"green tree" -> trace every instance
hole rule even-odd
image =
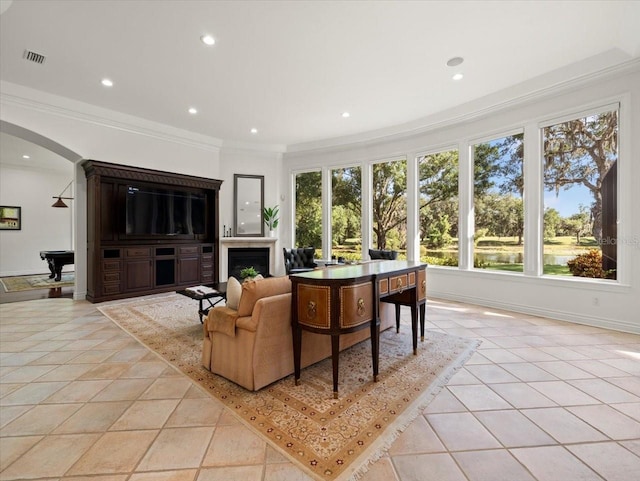
[[[576,184],[581,184],[590,190],[594,199],[592,210],[593,221],[592,234],[599,242],[602,238],[602,181],[617,158],[618,134],[618,111],[610,111],[550,126],[543,129],[543,137],[544,145],[543,152],[545,164],[544,175],[544,184],[547,191],[555,191],[557,196],[561,189],[567,189]]]
[[[309,172],[296,175],[296,224],[295,228],[297,245],[301,247],[308,246],[312,246],[318,249],[322,247],[322,217],[321,194],[321,172]]]
[[[562,229],[566,232],[576,236],[576,244],[579,245],[581,241],[581,237],[589,233],[592,229],[592,225],[589,210],[584,206],[580,204],[580,212],[572,215],[568,218],[563,220],[563,224]]]
[[[419,172],[419,215],[421,231],[421,241],[426,241],[429,247],[443,247],[450,243],[453,235],[457,236],[458,198],[458,150],[451,150],[428,155],[419,160],[418,166]]]
[[[373,169],[373,206],[373,228],[377,249],[387,249],[387,234],[393,229],[397,229],[400,237],[400,230],[404,231],[405,242],[399,248],[406,248],[406,222],[407,218],[406,201],[406,160],[374,164]]]
[[[544,239],[547,240],[556,237],[562,222],[562,218],[557,210],[553,208],[546,208],[544,212]]]
[[[358,167],[351,167],[347,168],[341,168],[332,170],[332,238],[333,245],[343,245],[346,238],[361,238],[361,225],[362,205],[361,198],[362,194],[361,183],[361,169]]]

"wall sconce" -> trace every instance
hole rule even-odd
[[[52,207],[59,208],[65,208],[69,207],[63,202],[63,199],[68,200],[73,200],[73,197],[63,197],[64,192],[70,187],[73,181],[73,179],[65,188],[61,193],[59,196],[54,196],[51,198],[57,198],[56,202],[52,205]]]

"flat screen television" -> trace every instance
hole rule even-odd
[[[206,233],[206,194],[170,189],[141,187],[129,185],[126,191],[126,234],[144,236],[175,236],[198,235]]]

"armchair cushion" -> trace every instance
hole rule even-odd
[[[242,292],[237,312],[239,317],[251,316],[255,305],[258,300],[262,298],[291,292],[291,281],[286,277],[271,277],[263,279],[247,281],[242,284]]]

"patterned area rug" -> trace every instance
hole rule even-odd
[[[73,272],[62,273],[61,280],[57,282],[53,279],[49,279],[49,274],[44,274],[24,276],[6,277],[0,278],[0,282],[3,286],[5,292],[13,292],[33,290],[48,288],[53,288],[74,286],[75,280]]]
[[[292,375],[256,392],[251,392],[201,367],[202,327],[198,320],[196,303],[182,296],[174,294],[165,297],[146,298],[99,307],[100,311],[198,383],[278,450],[317,480],[355,479],[367,470],[367,465],[381,456],[399,434],[426,406],[455,372],[473,353],[480,342],[429,331],[425,343],[420,343],[417,356],[412,355],[410,324],[404,322],[398,335],[392,328],[381,334],[380,351],[379,382],[372,382],[370,341],[364,341],[340,353],[340,398],[334,401],[332,393],[332,366],[329,358],[301,371],[301,385],[295,387]]]

